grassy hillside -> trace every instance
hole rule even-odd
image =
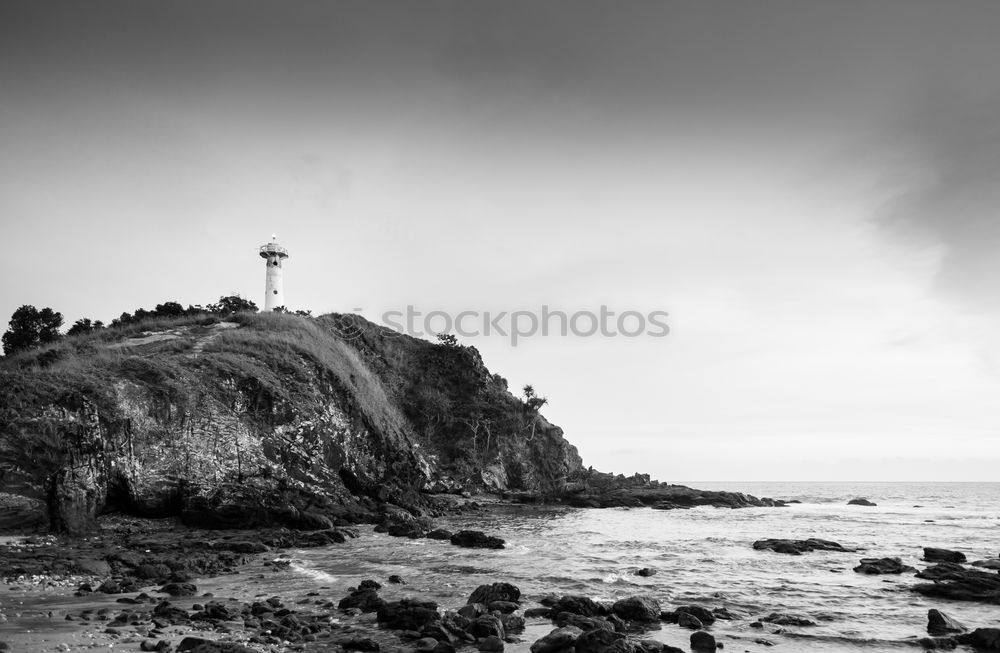
[[[496,489],[554,490],[581,467],[576,450],[563,439],[561,432],[507,391],[503,378],[490,374],[474,348],[426,342],[395,333],[354,316],[330,315],[316,318],[268,313],[153,320],[78,336],[0,362],[0,474],[4,495],[0,504],[0,528],[48,527],[73,532],[87,532],[99,512],[112,509],[154,515],[178,514],[193,524],[242,526],[274,522],[306,527],[367,518],[385,501],[419,510],[427,490]]]

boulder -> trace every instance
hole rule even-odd
[[[815,626],[816,622],[801,616],[781,613],[771,613],[770,615],[760,618],[760,622],[765,622],[772,623],[776,625],[787,626]]]
[[[957,565],[952,565],[944,569],[937,569],[948,563],[942,563],[918,573],[918,577],[933,579],[933,583],[913,585],[912,590],[923,595],[956,600],[983,602],[989,604],[1000,604],[1000,577],[997,573],[981,571],[977,569],[964,569]]]
[[[697,618],[703,625],[710,625],[715,622],[716,618],[715,614],[702,606],[694,605],[680,606],[674,611],[674,615],[679,619],[681,614],[688,614]]]
[[[752,546],[756,550],[771,550],[780,553],[795,555],[800,555],[805,552],[810,552],[818,550],[844,552],[852,552],[856,550],[847,548],[836,542],[815,538],[810,538],[805,540],[777,539],[767,539],[755,541]]]
[[[378,623],[392,629],[403,630],[421,631],[424,627],[440,621],[441,617],[437,609],[437,604],[433,602],[428,602],[411,599],[403,599],[399,601],[386,603],[377,609],[377,619]]]
[[[380,598],[374,589],[365,588],[356,590],[346,597],[341,600],[338,604],[339,610],[345,610],[353,608],[359,609],[364,613],[375,612],[386,603]]]
[[[962,624],[936,609],[930,609],[928,612],[928,619],[927,630],[930,635],[945,635],[966,632],[967,628]]]
[[[189,583],[168,583],[159,589],[160,592],[166,593],[173,597],[190,597],[195,595],[197,591],[197,587],[193,584]]]
[[[487,653],[498,653],[504,650],[504,642],[500,637],[492,636],[488,636],[479,641],[477,646],[478,650]]]
[[[520,599],[521,594],[519,588],[509,583],[501,582],[488,585],[480,585],[474,590],[467,601],[468,604],[477,603],[487,605],[493,602],[500,601],[517,603]]]
[[[494,636],[502,640],[506,635],[501,619],[497,615],[485,614],[476,618],[468,628],[468,632],[477,638]]]
[[[595,629],[600,629],[615,630],[615,626],[606,619],[598,617],[587,617],[568,612],[561,612],[556,615],[554,619],[556,625],[562,627],[571,625],[579,628],[584,632]]]
[[[681,627],[693,630],[700,630],[704,627],[703,622],[696,617],[686,612],[682,612],[677,615],[677,625]]]
[[[970,633],[961,634],[955,637],[959,643],[972,646],[978,649],[982,649],[994,651],[1000,651],[1000,628],[978,628]]]
[[[946,549],[933,547],[924,547],[924,560],[930,562],[943,562],[962,563],[966,562],[966,556],[960,552]]]
[[[654,575],[658,572],[654,569],[650,568],[641,568],[634,572],[635,575],[643,577],[649,577]]]
[[[489,612],[496,611],[505,614],[510,614],[516,611],[520,608],[519,604],[514,602],[499,600],[490,602],[487,607]]]
[[[650,597],[644,596],[633,596],[615,602],[612,608],[613,613],[627,621],[654,622],[659,621],[660,610],[660,606],[658,601]]]
[[[589,617],[602,615],[605,611],[598,604],[588,597],[577,595],[566,595],[555,601],[551,607],[553,614],[557,614],[561,612],[568,612],[579,615]]]
[[[432,530],[427,533],[425,537],[428,539],[441,540],[450,540],[452,536],[451,532],[444,529],[437,528]]]
[[[714,652],[718,646],[714,636],[705,631],[698,631],[693,633],[690,638],[690,643],[691,647],[694,651],[705,652]]]
[[[451,544],[467,548],[478,548],[503,549],[505,543],[503,539],[496,537],[487,535],[481,531],[467,530],[462,530],[452,535],[450,539]]]
[[[904,573],[915,572],[916,569],[902,563],[899,557],[886,557],[882,558],[865,558],[860,560],[860,564],[853,568],[855,572],[871,575],[892,574],[900,574]]]
[[[848,501],[846,505],[856,505],[860,506],[873,507],[878,505],[871,501],[866,498],[856,498]]]
[[[530,648],[531,653],[567,653],[572,651],[576,641],[582,633],[581,629],[574,626],[567,626],[555,629],[532,644]]]
[[[574,646],[575,653],[604,653],[619,652],[624,653],[635,648],[628,643],[627,636],[623,633],[601,629],[596,629],[581,634],[577,639]]]

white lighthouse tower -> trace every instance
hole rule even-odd
[[[264,311],[271,311],[275,308],[285,306],[285,302],[283,293],[282,272],[283,260],[289,256],[287,249],[279,245],[276,241],[276,235],[272,233],[272,241],[259,247],[259,255],[266,260],[266,277]]]

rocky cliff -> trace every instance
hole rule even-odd
[[[179,515],[187,524],[216,527],[280,524],[304,528],[371,519],[380,506],[395,504],[419,512],[430,505],[429,494],[467,490],[524,491],[544,495],[562,492],[567,480],[581,472],[581,458],[558,429],[509,391],[503,377],[489,373],[475,348],[415,339],[375,325],[351,314],[315,318],[269,313],[156,321],[77,337],[0,362],[0,530],[56,529],[74,533],[88,533],[100,512],[114,510],[149,516]]]

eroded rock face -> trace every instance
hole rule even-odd
[[[552,492],[583,467],[575,448],[551,425],[508,391],[504,379],[488,372],[475,348],[432,343],[404,336],[354,316],[331,315],[313,319],[278,313],[237,317],[225,327],[199,317],[171,329],[170,339],[108,330],[103,339],[65,339],[57,356],[44,359],[21,358],[17,366],[0,363],[0,438],[7,444],[0,453],[0,468],[9,469],[0,503],[0,530],[22,531],[26,524],[77,534],[93,531],[97,513],[111,509],[150,517],[179,516],[190,525],[207,528],[249,528],[278,524],[300,529],[322,529],[372,519],[376,505],[391,503],[417,513],[428,503],[420,491],[433,486],[452,492],[462,489],[454,479],[488,478],[475,487]],[[475,425],[489,419],[489,436]]]

